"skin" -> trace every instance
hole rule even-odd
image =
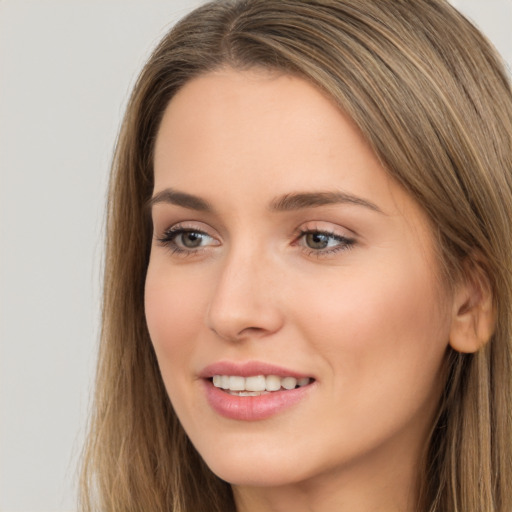
[[[453,295],[438,283],[435,244],[426,214],[388,174],[352,122],[320,91],[302,79],[259,70],[239,71],[224,69],[198,77],[184,86],[168,105],[157,137],[154,163],[155,195],[169,188],[199,197],[213,207],[210,212],[157,200],[152,208],[154,236],[147,276],[145,297],[147,322],[168,394],[188,436],[214,473],[233,484],[238,511],[392,512],[415,510],[418,471],[443,384],[442,367],[458,308]],[[276,364],[316,378],[305,398],[290,408],[265,420],[249,422],[222,418],[208,405],[199,373],[206,365],[219,361],[255,360]],[[278,211],[269,208],[273,201],[285,194],[340,191],[371,202],[376,208],[346,202]],[[180,236],[164,244],[165,232],[175,225],[202,235],[198,249],[186,249]],[[331,253],[312,248],[301,231],[327,231]],[[336,236],[353,240],[347,246]]]

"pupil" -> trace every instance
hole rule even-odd
[[[319,233],[310,233],[306,235],[306,241],[308,246],[315,249],[322,249],[328,246],[329,237],[327,235]]]
[[[188,232],[182,237],[183,243],[186,247],[190,248],[194,248],[199,246],[201,242],[202,238],[200,234],[192,232]]]

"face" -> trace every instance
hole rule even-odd
[[[183,87],[168,105],[157,137],[154,162],[155,182],[152,209],[154,233],[145,291],[147,324],[170,400],[188,436],[211,469],[223,479],[240,486],[271,486],[298,483],[335,475],[348,477],[392,467],[396,475],[416,467],[436,410],[442,385],[441,369],[448,343],[450,321],[442,306],[445,295],[436,278],[435,247],[429,224],[421,209],[387,173],[352,122],[316,88],[300,78],[263,72],[225,69],[196,78]]]

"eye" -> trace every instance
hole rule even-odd
[[[171,249],[173,253],[187,253],[191,254],[210,246],[220,245],[217,240],[203,231],[196,229],[183,227],[179,225],[176,225],[165,231],[163,235],[157,239],[160,244]]]
[[[191,249],[199,247],[208,241],[207,239],[211,237],[200,232],[189,231],[185,231],[177,234],[173,239],[175,244]]]
[[[337,245],[338,241],[334,236],[325,233],[317,232],[309,232],[304,235],[304,242],[309,248],[314,249],[320,250]]]
[[[346,250],[350,248],[355,244],[355,240],[336,233],[318,230],[303,230],[298,237],[298,245],[302,246],[309,254],[313,254],[319,256],[332,254],[342,250]]]

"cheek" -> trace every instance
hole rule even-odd
[[[425,388],[434,381],[448,345],[449,325],[448,316],[439,305],[439,294],[432,280],[427,266],[407,266],[406,261],[393,266],[366,268],[364,273],[358,273],[352,269],[341,279],[333,280],[316,289],[315,293],[297,293],[301,298],[302,319],[302,328],[330,362],[339,385],[347,385],[357,382],[353,387],[361,390],[388,382],[391,387],[403,380],[410,380],[412,386],[421,380]]]
[[[166,276],[166,272],[160,272],[150,264],[148,271],[145,288],[145,312],[149,333],[165,380],[172,375],[169,366],[178,367],[192,352],[194,348],[192,343],[183,342],[183,340],[193,340],[203,322],[204,310],[201,305],[204,300],[200,288],[193,286],[185,286],[171,276]]]
[[[398,265],[396,271],[384,273],[377,268],[362,275],[354,272],[338,281],[321,287],[323,293],[301,294],[301,328],[316,353],[320,353],[329,368],[330,377],[325,383],[327,401],[315,416],[320,419],[323,410],[333,411],[322,421],[335,425],[333,437],[338,430],[345,432],[346,437],[353,440],[352,450],[362,449],[363,445],[373,446],[398,433],[412,443],[410,439],[425,435],[436,411],[443,385],[441,372],[448,342],[447,318],[437,308],[436,292],[426,274],[404,271],[404,266]]]

